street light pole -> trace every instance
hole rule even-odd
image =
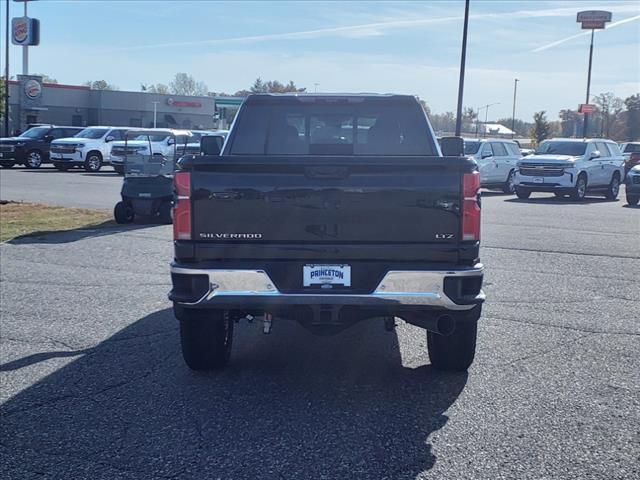
[[[588,76],[586,96],[585,104],[589,104],[590,94],[591,75],[592,69],[593,46],[594,40],[594,34],[595,30],[593,28],[591,31],[591,37],[589,58],[588,71]],[[586,138],[588,134],[588,127],[589,113],[585,112],[584,114],[583,133],[583,137]]]
[[[520,80],[516,78],[515,80],[514,78],[514,91],[513,100],[512,121],[512,127],[511,129],[513,133],[511,138],[515,137],[515,115],[516,105],[517,85],[519,81]]]
[[[468,26],[469,8],[470,0],[465,0],[465,9],[463,33],[462,47],[459,82],[458,97],[457,110],[456,123],[455,136],[461,136],[462,116],[462,108],[464,84],[465,68],[466,58],[467,38]]]
[[[153,128],[156,128],[157,122],[156,123],[157,117],[157,105],[161,102],[157,101],[153,101],[154,108],[153,117]]]
[[[6,137],[10,136],[9,129],[9,1],[11,0],[6,0],[6,7],[5,30],[5,77],[4,108],[4,133]]]

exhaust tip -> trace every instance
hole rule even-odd
[[[444,314],[440,316],[436,319],[436,327],[437,331],[440,335],[447,336],[451,335],[455,330],[456,323],[454,319],[451,315]]]

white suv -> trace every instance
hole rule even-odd
[[[112,146],[115,141],[124,139],[127,129],[107,126],[96,126],[85,128],[73,137],[55,140],[51,143],[50,154],[50,159],[58,170],[65,171],[75,166],[83,166],[86,171],[93,172],[99,171],[103,165],[110,163]]]
[[[152,129],[145,129],[144,132],[155,132],[154,136],[146,133],[136,136],[134,131],[130,131],[127,141],[118,141],[113,143],[111,161],[114,170],[120,174],[124,174],[124,160],[127,154],[154,155],[171,156],[179,152],[175,145],[182,149],[192,136],[191,132],[186,130],[175,130],[159,128]]]
[[[502,190],[504,193],[513,194],[515,190],[515,184],[514,182],[517,163],[522,157],[520,149],[517,143],[511,140],[501,139],[464,139],[464,154],[476,160],[480,172],[481,186],[485,188]]]
[[[598,193],[612,200],[617,198],[620,184],[624,178],[624,158],[617,143],[606,139],[583,139],[555,138],[542,142],[534,154],[523,158],[518,164],[516,176],[516,193],[518,198],[525,199],[533,192],[552,192],[558,197],[570,196],[575,200],[582,200],[588,191]]]

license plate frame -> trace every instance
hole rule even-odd
[[[351,286],[351,266],[347,264],[305,264],[303,267],[303,286],[307,287],[327,285],[349,287]]]
[[[533,183],[540,184],[544,183],[544,178],[540,177],[536,177],[533,179]]]

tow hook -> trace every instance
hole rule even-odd
[[[265,313],[263,320],[263,334],[270,334],[272,326],[273,318],[272,314],[269,313]]]

